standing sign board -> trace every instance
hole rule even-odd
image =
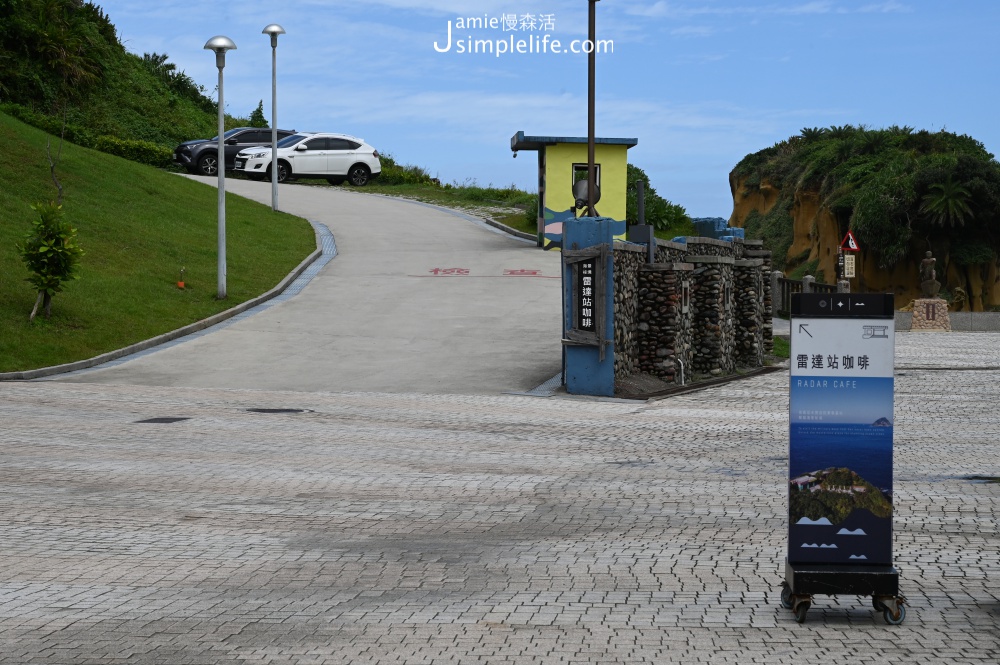
[[[881,294],[801,294],[792,306],[791,339],[789,526],[789,562],[891,565],[892,502],[894,330],[892,296]]]
[[[902,599],[898,597],[898,572],[892,567],[894,347],[894,307],[892,294],[825,294],[805,293],[792,296],[789,419],[789,529],[784,602],[803,620],[813,593],[871,595],[890,623],[903,621]]]

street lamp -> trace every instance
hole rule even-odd
[[[276,50],[279,34],[286,34],[285,30],[278,24],[270,24],[263,29],[262,34],[269,34],[272,50],[272,115],[271,119],[272,137],[272,157],[271,161],[272,189],[272,207],[273,211],[278,211],[278,177],[277,154],[277,130],[276,107],[277,103],[276,80]]]
[[[590,44],[590,51],[588,55],[588,142],[587,215],[591,217],[597,217],[595,206],[597,189],[596,184],[595,151],[595,90],[596,68],[596,3],[600,0],[590,0],[588,16],[588,36]]]
[[[219,35],[212,38],[206,42],[204,49],[214,51],[216,55],[216,65],[218,69],[218,144],[217,155],[218,189],[218,287],[217,299],[223,299],[227,298],[226,287],[226,239],[225,216],[225,157],[223,72],[226,52],[237,48],[234,42],[227,37]]]

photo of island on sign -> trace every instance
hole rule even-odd
[[[795,319],[792,331],[789,428],[790,438],[789,479],[789,561],[793,563],[821,563],[890,564],[892,559],[893,409],[893,330],[882,321],[859,317]]]

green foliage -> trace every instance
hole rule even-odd
[[[99,137],[107,136],[129,141],[148,141],[170,150],[183,140],[212,137],[217,131],[217,103],[183,71],[178,71],[165,54],[144,53],[141,57],[126,51],[118,39],[114,26],[98,6],[81,0],[0,0],[0,100],[3,111],[58,137],[66,123],[66,141],[93,148]],[[227,127],[246,125],[247,119],[227,117]],[[130,154],[149,155],[144,151],[128,150]]]
[[[264,114],[263,106],[263,102],[262,99],[249,117],[247,126],[251,127],[264,128],[268,128],[268,122]]]
[[[421,184],[430,184],[434,181],[424,168],[411,165],[399,165],[390,154],[380,154],[380,160],[382,171],[378,179],[378,183],[388,185]]]
[[[779,270],[792,240],[791,202],[795,191],[804,189],[820,193],[821,202],[839,221],[841,234],[852,228],[864,248],[873,252],[880,268],[889,269],[910,253],[913,242],[970,246],[981,245],[996,255],[1000,249],[1000,166],[980,142],[968,136],[895,126],[884,129],[845,125],[826,128],[803,128],[800,134],[744,158],[732,172],[748,191],[758,188],[765,181],[779,190],[781,199],[767,215],[752,211],[745,223],[748,235],[763,237]]]
[[[652,225],[655,230],[671,236],[690,235],[694,234],[694,227],[690,218],[683,207],[660,197],[651,185],[647,174],[640,168],[632,164],[627,164],[626,217],[628,224],[639,224],[638,213],[637,183],[641,181],[644,185],[644,197],[645,219],[646,223]]]
[[[100,136],[93,146],[98,150],[143,164],[160,168],[167,168],[171,166],[173,157],[172,150],[161,145],[148,141],[119,139],[111,136]]]
[[[22,259],[31,274],[27,280],[40,293],[51,295],[62,291],[63,282],[78,278],[75,272],[83,251],[76,243],[77,233],[76,229],[63,219],[63,207],[51,202],[34,204],[30,207],[36,214],[31,231],[17,248]]]
[[[969,204],[970,194],[966,188],[953,181],[953,177],[950,173],[944,182],[930,185],[928,194],[924,195],[920,208],[920,212],[925,213],[931,222],[944,227],[946,223],[951,226],[963,225],[966,218],[971,215],[971,209]]]

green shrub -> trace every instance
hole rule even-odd
[[[421,167],[410,165],[399,165],[390,154],[380,154],[379,158],[382,168],[381,174],[378,179],[380,184],[389,185],[430,184],[434,181],[426,170]]]
[[[99,151],[125,158],[135,162],[161,168],[171,167],[173,156],[172,150],[155,143],[147,141],[121,139],[111,136],[102,136],[97,139],[94,147]]]
[[[76,278],[76,269],[83,251],[76,243],[77,230],[63,219],[62,206],[52,202],[34,204],[30,207],[38,214],[32,223],[32,230],[17,248],[22,260],[32,275],[26,279],[34,287],[38,295],[34,308],[30,315],[30,319],[34,319],[40,304],[44,304],[44,317],[49,318],[51,314],[51,299],[54,294],[62,291],[64,282]]]

